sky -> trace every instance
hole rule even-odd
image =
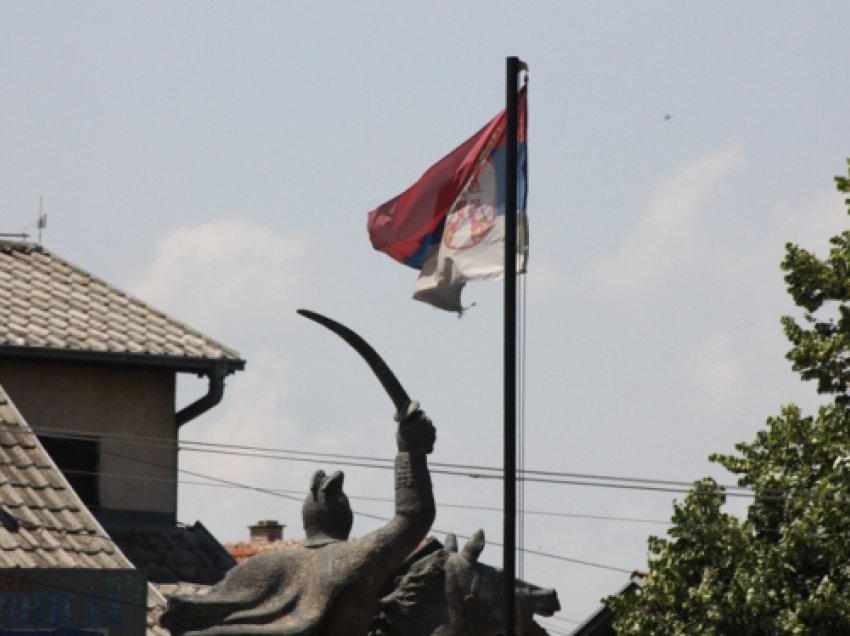
[[[417,273],[372,250],[365,231],[366,213],[399,192],[504,107],[505,57],[516,54],[529,64],[529,188],[530,256],[525,284],[525,467],[534,471],[691,482],[707,475],[729,484],[734,479],[706,459],[711,452],[731,452],[790,401],[813,413],[820,398],[791,372],[779,318],[794,311],[779,266],[789,240],[823,255],[830,237],[848,227],[845,205],[832,184],[850,154],[849,4],[842,2],[487,2],[449,3],[333,2],[57,2],[0,0],[0,232],[29,232],[33,241],[40,196],[49,221],[41,240],[46,248],[241,352],[247,368],[229,379],[222,404],[181,429],[181,440],[390,459],[395,452],[393,407],[364,363],[336,337],[294,313],[305,306],[354,328],[378,350],[438,427],[433,463],[499,467],[502,461],[502,287],[496,283],[470,283],[463,299],[476,305],[462,319],[410,299]],[[523,545],[529,550],[520,567],[526,581],[557,588],[563,609],[551,632],[565,634],[646,564],[648,535],[665,533],[676,493],[605,487],[526,482]],[[199,520],[223,543],[247,538],[250,523],[277,518],[292,538],[301,538],[300,501],[313,471],[338,464],[183,451],[178,516],[186,524]],[[501,483],[481,477],[435,474],[436,536],[484,529],[489,542],[502,542]],[[356,512],[392,516],[390,471],[342,465]],[[204,381],[192,377],[179,380],[178,408],[204,394]],[[361,536],[382,522],[358,515],[352,535]],[[204,475],[291,496],[212,484]],[[489,545],[481,560],[501,564],[501,547]]]

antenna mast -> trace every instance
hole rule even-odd
[[[39,195],[39,210],[37,222],[37,228],[38,232],[37,239],[39,246],[41,246],[42,240],[42,230],[46,228],[47,224],[47,216],[43,212],[43,195]]]

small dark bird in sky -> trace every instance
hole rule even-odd
[[[664,115],[664,120],[670,120],[672,117],[672,115],[668,113]]]

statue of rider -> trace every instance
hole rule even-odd
[[[386,525],[356,540],[348,540],[352,524],[352,512],[343,488],[343,474],[337,471],[328,477],[322,470],[315,473],[302,508],[302,515],[306,539],[303,545],[290,551],[261,553],[234,567],[224,579],[203,596],[172,597],[159,622],[175,636],[271,635],[288,636],[365,636],[377,608],[382,586],[425,537],[435,517],[435,508],[427,462],[436,438],[434,426],[416,402],[411,402],[377,354],[357,336],[337,323],[316,314],[301,312],[338,333],[365,357],[390,393],[398,409],[396,438],[398,450],[395,460],[395,515]]]

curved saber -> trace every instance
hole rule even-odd
[[[360,354],[370,367],[382,385],[396,407],[399,419],[403,418],[406,414],[411,401],[407,393],[389,367],[372,347],[359,335],[347,327],[327,317],[312,311],[298,308],[297,313],[322,325],[339,336]]]

